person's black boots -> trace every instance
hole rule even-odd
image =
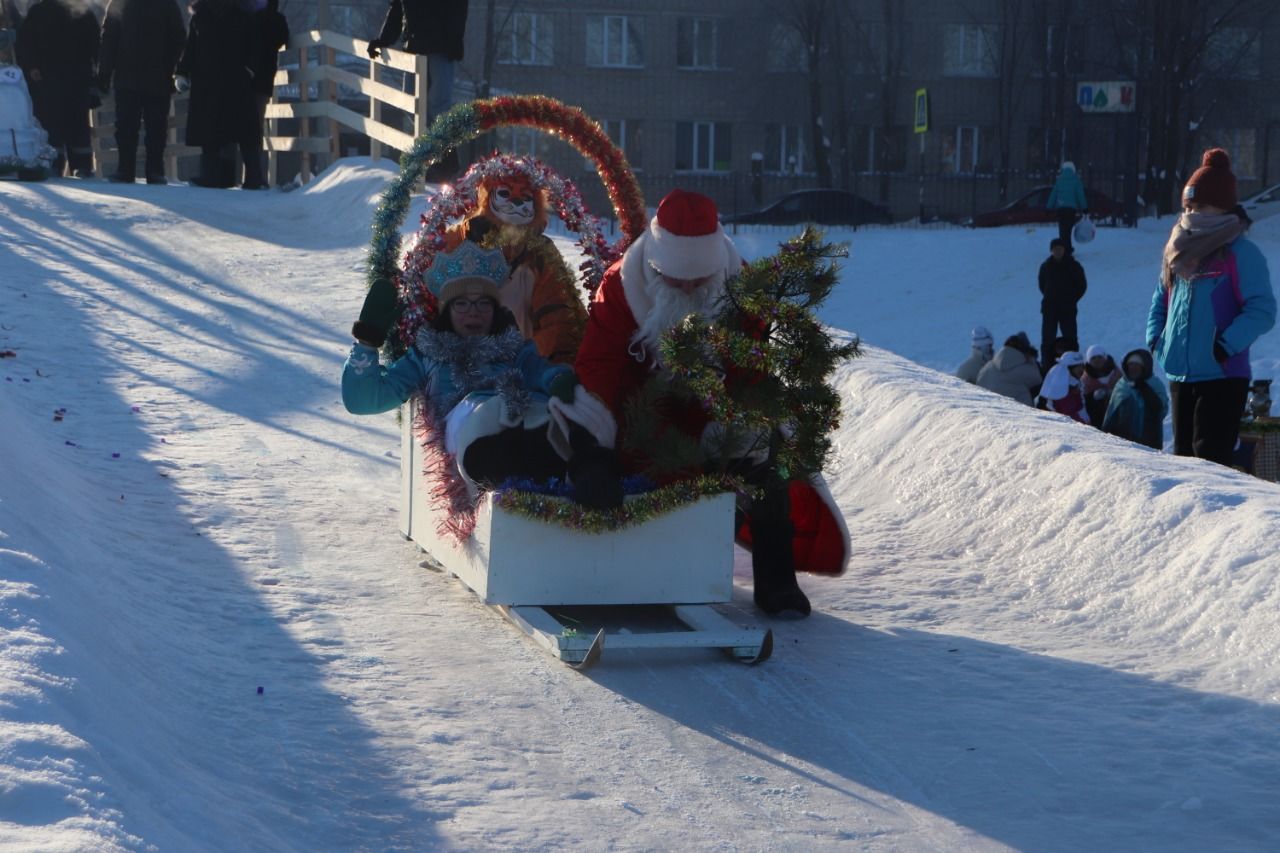
[[[145,168],[144,175],[148,184],[159,185],[168,184],[165,175],[164,148],[156,149],[148,147],[145,154]]]
[[[567,461],[569,482],[573,485],[575,502],[590,509],[600,510],[617,508],[622,505],[624,495],[621,465],[615,450],[595,445],[574,450],[573,456]]]
[[[112,183],[134,183],[136,176],[136,160],[137,150],[136,146],[118,145],[118,162],[115,172],[108,178]]]
[[[794,618],[807,617],[811,611],[810,602],[800,588],[796,579],[792,547],[793,529],[790,521],[786,485],[780,484],[766,490],[762,498],[754,503],[750,512],[750,528],[752,543],[752,563],[754,587],[754,601],[759,608],[769,615]]]

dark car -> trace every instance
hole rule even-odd
[[[794,225],[804,223],[837,226],[856,226],[868,224],[890,224],[892,220],[889,210],[884,206],[870,201],[847,191],[835,189],[810,189],[791,192],[772,204],[757,211],[723,218],[724,224],[763,224]]]
[[[989,227],[1006,225],[1052,223],[1057,222],[1057,212],[1046,207],[1052,187],[1046,185],[1034,189],[1005,206],[975,215],[970,224],[976,227]],[[1089,215],[1095,220],[1114,220],[1123,216],[1122,206],[1097,190],[1087,189],[1086,193]]]

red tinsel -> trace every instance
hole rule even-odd
[[[534,127],[562,138],[595,164],[600,178],[619,217],[622,230],[629,242],[639,236],[647,226],[647,217],[642,194],[624,155],[598,124],[579,109],[542,95],[517,95],[472,102],[481,132],[500,126],[513,125]]]

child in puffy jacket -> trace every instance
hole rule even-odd
[[[1104,431],[1156,449],[1163,448],[1163,421],[1169,409],[1169,400],[1162,382],[1153,376],[1153,357],[1147,349],[1135,349],[1124,356],[1124,376],[1116,383],[1101,425]]]
[[[1039,395],[1045,399],[1049,410],[1061,413],[1075,420],[1086,424],[1090,423],[1084,400],[1081,378],[1084,372],[1084,359],[1078,351],[1068,351],[1062,355],[1046,376]]]
[[[1091,424],[1100,426],[1107,408],[1109,400],[1116,383],[1121,379],[1123,375],[1113,359],[1101,345],[1091,345],[1086,352],[1084,371],[1081,380],[1086,409]]]

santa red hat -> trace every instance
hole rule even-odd
[[[713,200],[702,194],[676,189],[667,194],[658,205],[657,211],[649,226],[649,245],[644,256],[652,267],[662,274],[681,279],[698,279],[727,269],[726,237],[719,222],[717,209]]]

